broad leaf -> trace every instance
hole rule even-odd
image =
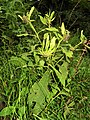
[[[62,78],[63,76],[66,80],[68,73],[68,68],[67,70],[68,64],[69,63],[65,62],[60,66],[59,65],[59,70],[62,74]]]
[[[15,107],[13,106],[8,106],[10,107],[6,107],[0,112],[0,116],[12,115],[10,114],[15,112]]]
[[[25,114],[25,108],[26,110],[25,106],[21,106],[23,107],[19,107],[18,113],[21,117],[22,116]]]
[[[64,87],[65,87],[65,82],[66,78],[65,80],[64,76],[61,75],[63,74],[59,72],[56,68],[51,65],[50,65],[55,72],[59,80]]]
[[[69,50],[68,51],[66,47],[61,47],[63,54],[64,52],[66,56],[70,58],[73,56],[73,52]]]
[[[50,99],[50,96],[51,98],[54,94],[55,96],[55,93],[51,95],[50,91],[48,89],[48,84],[50,80],[50,75],[49,71],[46,71],[43,76],[40,80],[40,81],[35,83],[30,90],[30,93],[28,97],[28,101],[29,105],[32,109],[32,112],[35,114],[39,114],[44,108],[45,107],[47,98]]]

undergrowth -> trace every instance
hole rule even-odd
[[[83,29],[80,33],[78,32],[73,36],[65,27],[64,23],[62,22],[61,26],[57,27],[53,27],[52,23],[55,19],[55,12],[50,11],[42,17],[40,13],[34,8],[36,7],[31,7],[30,11],[26,12],[24,4],[20,1],[8,1],[8,6],[12,6],[7,10],[1,4],[2,13],[4,12],[6,16],[2,15],[1,27],[0,32],[1,30],[0,64],[0,120],[6,120],[8,119],[13,120],[56,120],[88,120],[90,117],[90,97],[89,93],[90,81],[89,83],[90,75],[90,70],[89,61],[90,63],[89,56],[90,58],[89,51],[90,47],[89,46],[89,42],[83,33]],[[5,20],[8,20],[5,27],[3,27]],[[18,7],[20,2],[21,8]],[[6,5],[5,1],[2,2]],[[15,9],[18,8],[18,10]]]

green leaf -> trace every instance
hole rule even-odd
[[[29,59],[28,66],[33,66],[33,62],[30,60]]]
[[[61,47],[63,54],[64,52],[66,56],[70,58],[73,56],[73,52],[69,50],[68,51],[66,47]]]
[[[23,22],[23,17],[19,15],[18,16]]]
[[[12,115],[10,114],[15,112],[15,107],[13,106],[8,106],[10,107],[6,107],[0,112],[0,116]]]
[[[43,76],[40,80],[40,81],[35,83],[30,90],[30,95],[29,93],[28,100],[29,106],[33,108],[32,111],[34,114],[39,114],[42,110],[42,108],[43,110],[46,104],[46,100],[49,99],[50,99],[50,96],[51,98],[54,94],[51,95],[51,94],[48,89],[48,84],[50,80],[50,72],[48,71],[46,71]]]
[[[42,111],[42,110],[45,106],[45,97],[47,96],[48,92],[47,85],[49,80],[48,77],[49,79],[49,74],[44,74],[44,75],[40,81],[40,82],[35,83],[30,90],[30,93],[28,98],[29,104],[31,107],[32,105],[34,108],[32,110],[34,114],[37,114]],[[34,103],[36,104],[33,106],[33,102]]]
[[[68,72],[67,68],[68,66],[68,64],[69,63],[65,62],[59,67],[59,71],[62,73],[65,73],[67,76]]]
[[[75,102],[73,101],[67,106],[69,107],[73,107],[75,104]]]
[[[50,16],[51,21],[53,17],[55,13],[55,12],[53,11]]]
[[[62,95],[69,96],[71,95],[67,92],[63,90],[59,93]]]
[[[42,47],[42,49],[43,51],[45,47],[45,51],[49,46],[49,34],[47,33],[45,33],[44,36]],[[48,46],[47,47],[47,45],[48,45]]]
[[[69,63],[65,62],[59,67],[59,71],[61,72],[61,80],[64,81],[66,80],[68,73],[68,68],[67,70],[68,64]]]
[[[50,41],[49,40],[49,34],[46,39],[46,41],[45,50],[48,51]]]
[[[51,28],[46,28],[46,30],[53,32],[59,32],[59,30],[54,27],[49,27]]]
[[[28,88],[27,87],[23,87],[21,91],[20,92],[21,96],[24,97],[25,97],[25,96],[28,92]]]
[[[41,64],[39,65],[44,67],[45,61],[44,60],[40,60],[39,64]]]
[[[43,19],[43,17],[39,15],[41,22],[45,25],[47,25],[47,21],[45,17]]]
[[[44,39],[48,39],[46,38],[50,35],[47,33],[44,34]]]
[[[56,68],[51,65],[50,65],[55,72],[59,80],[64,87],[65,87],[65,78],[67,77],[63,78],[65,77],[61,75],[63,74],[59,72]]]
[[[30,18],[35,8],[34,6],[33,6],[30,11],[31,12],[27,13],[27,16],[30,21]]]
[[[55,47],[55,43],[56,39],[54,36],[51,40],[50,46],[50,50],[51,50]]]
[[[66,33],[65,27],[63,22],[62,21],[61,30],[62,35],[65,35]]]
[[[26,33],[25,34],[21,34],[17,35],[19,37],[24,36],[28,36],[30,34]]]
[[[22,116],[25,114],[25,108],[26,110],[25,106],[21,106],[23,107],[19,107],[18,113],[21,117]]]
[[[40,59],[36,52],[34,52],[35,63],[38,64],[38,63]]]
[[[88,39],[83,35],[83,31],[82,29],[80,39],[82,43],[86,41]]]
[[[23,53],[21,56],[22,59],[27,61],[31,60],[28,58],[28,53]]]
[[[33,115],[40,120],[48,120],[46,118],[42,118],[34,114]]]

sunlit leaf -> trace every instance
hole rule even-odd
[[[50,21],[54,21],[55,20],[55,16],[54,18]]]
[[[19,15],[18,16],[23,22],[23,17]]]
[[[28,36],[30,34],[26,33],[25,34],[21,34],[17,35],[19,37],[24,36]]]
[[[50,50],[51,50],[55,47],[55,43],[56,39],[54,36],[51,40],[50,46]]]
[[[63,52],[63,54],[64,52],[66,56],[70,58],[73,56],[73,52],[69,50],[68,51],[66,47],[61,47],[61,48]]]
[[[45,48],[46,52],[48,50],[50,41],[49,40],[49,34],[46,39],[46,43]]]
[[[88,39],[84,36],[86,35],[83,35],[83,31],[82,29],[80,38],[81,42],[84,42]]]
[[[57,29],[54,27],[49,27],[51,28],[46,28],[46,30],[54,32],[59,32],[58,29]]]
[[[53,17],[55,13],[55,12],[53,11],[50,16],[51,21]]]
[[[45,61],[44,60],[40,60],[39,64],[41,65],[39,66],[44,66]]]
[[[66,33],[65,27],[63,22],[62,21],[61,30],[62,35],[65,35]]]
[[[62,95],[69,96],[71,95],[67,92],[62,90],[63,91],[60,91],[61,96]]]
[[[69,107],[73,107],[75,104],[75,102],[73,101],[67,106]]]
[[[31,12],[27,13],[28,18],[29,20],[35,8],[34,6],[33,6],[30,11]]]
[[[30,60],[29,59],[28,66],[33,66],[33,62]]]
[[[43,17],[39,15],[40,19],[43,24],[47,25],[47,21],[45,17],[43,19]]]

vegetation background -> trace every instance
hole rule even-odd
[[[89,120],[90,118],[90,64],[90,17],[90,0],[28,0],[0,0],[0,120]]]

